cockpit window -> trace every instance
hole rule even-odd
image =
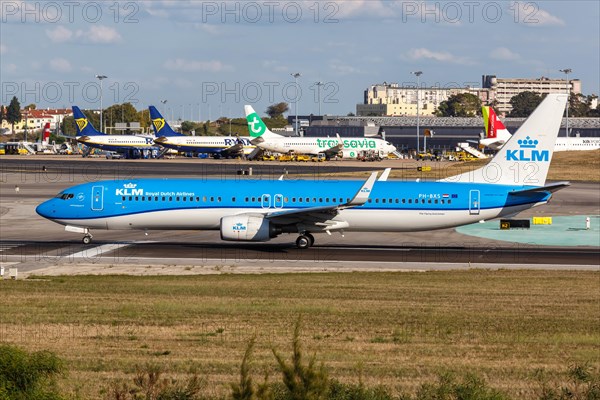
[[[72,199],[74,196],[74,194],[70,193],[60,193],[55,197],[64,200]]]

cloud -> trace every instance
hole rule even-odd
[[[440,62],[456,64],[463,65],[471,65],[475,63],[469,58],[457,56],[445,51],[443,52],[438,52],[434,51],[424,48],[419,48],[415,49],[411,49],[406,55],[402,56],[402,58],[410,60],[431,60]]]
[[[78,36],[82,36],[86,39],[92,43],[98,43],[105,44],[119,42],[121,39],[121,35],[113,28],[101,25],[94,25],[86,32],[78,31],[77,34]]]
[[[291,69],[291,67],[284,65],[282,65],[279,61],[273,60],[264,60],[262,63],[263,68],[273,70],[271,71],[278,72],[289,72]]]
[[[539,3],[515,1],[510,4],[509,8],[519,22],[528,26],[566,26],[565,22],[560,18],[553,15],[546,11],[539,8]]]
[[[17,71],[17,65],[13,63],[9,63],[11,64],[7,64],[3,69],[4,72],[9,73],[13,73]]]
[[[46,34],[53,43],[62,43],[74,41],[83,43],[106,44],[115,43],[121,41],[121,35],[113,28],[101,25],[91,25],[88,30],[78,30],[74,32],[62,26],[58,26],[55,30],[46,30]]]
[[[490,52],[489,56],[493,59],[499,60],[512,61],[520,59],[522,57],[518,54],[513,52],[509,49],[505,47],[498,47],[500,48],[496,48]]]
[[[8,51],[8,47],[5,45],[0,43],[0,54],[6,54]]]
[[[329,64],[329,68],[335,73],[340,75],[359,74],[363,73],[361,70],[351,65],[345,64],[338,60],[332,60]]]
[[[232,71],[234,68],[217,60],[206,61],[192,60],[188,60],[179,58],[174,60],[169,60],[164,63],[164,67],[169,70],[173,71],[192,72],[204,71],[213,72]]]
[[[56,43],[60,43],[65,42],[71,40],[73,36],[73,32],[67,28],[62,26],[58,26],[53,30],[46,30],[46,34],[52,42]]]
[[[394,16],[394,12],[391,8],[386,6],[381,0],[339,0],[325,4],[332,4],[325,6],[326,13],[332,19],[345,19],[349,18],[371,16],[385,18],[392,17]]]
[[[68,60],[61,58],[55,58],[51,60],[50,61],[50,68],[55,71],[58,72],[70,72],[72,69],[70,62]]]

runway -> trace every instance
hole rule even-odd
[[[90,180],[158,176],[196,176],[199,167],[207,177],[222,177],[227,180],[234,179],[239,169],[251,166],[264,177],[276,180],[281,172],[274,168],[298,168],[298,172],[290,173],[290,179],[300,179],[297,174],[308,180],[318,175],[324,179],[340,170],[351,171],[382,170],[383,165],[359,163],[332,165],[305,165],[241,163],[235,160],[198,162],[159,160],[118,161],[70,159],[65,160],[16,158],[0,158],[0,216],[2,224],[0,235],[0,263],[5,266],[17,266],[24,274],[99,273],[191,273],[241,273],[378,270],[424,270],[482,268],[600,269],[600,249],[596,247],[551,247],[512,243],[463,235],[452,229],[428,232],[367,234],[350,232],[345,235],[318,235],[315,246],[307,250],[299,250],[294,247],[295,235],[285,235],[267,243],[230,243],[220,241],[218,232],[182,231],[150,231],[148,237],[142,231],[93,231],[94,241],[89,247],[80,243],[81,235],[65,232],[63,227],[35,215],[35,206],[67,187]],[[557,192],[550,204],[523,212],[522,217],[545,215],[600,215],[600,185],[596,183],[574,183],[571,187]]]

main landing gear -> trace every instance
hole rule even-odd
[[[303,233],[297,238],[296,243],[298,249],[307,249],[313,245],[315,240],[313,235],[309,233]]]
[[[86,245],[91,244],[93,236],[92,235],[88,233],[82,239],[82,243]]]

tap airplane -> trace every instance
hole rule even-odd
[[[156,149],[153,143],[153,137],[149,136],[125,135],[110,135],[97,131],[93,126],[89,120],[77,106],[72,106],[73,114],[76,125],[77,134],[76,135],[76,141],[87,146],[87,150],[83,153],[83,157],[87,157],[93,148],[109,151],[113,151],[128,155],[134,155],[141,152]]]
[[[165,148],[184,152],[205,153],[211,153],[220,156],[228,157],[244,154],[249,154],[256,148],[250,141],[251,137],[215,136],[188,136],[174,131],[154,106],[150,106],[149,109],[153,127],[156,135],[155,143]]]
[[[245,105],[245,112],[250,134],[253,138],[252,142],[262,149],[280,153],[287,153],[291,151],[302,154],[307,154],[316,155],[322,153],[329,158],[342,153],[343,158],[350,158],[354,159],[358,157],[362,151],[369,152],[369,151],[376,152],[380,157],[385,157],[390,153],[396,152],[396,148],[390,143],[384,140],[376,138],[350,138],[308,137],[287,137],[276,134],[269,130],[266,125],[250,105]]]
[[[566,101],[566,95],[550,94],[498,152],[487,166],[435,182],[409,182],[378,179],[376,171],[366,180],[266,180],[234,179],[227,183],[219,179],[139,179],[90,182],[68,188],[35,208],[38,215],[65,226],[66,231],[84,234],[83,243],[92,241],[91,229],[181,230],[218,230],[222,240],[238,242],[265,242],[285,233],[297,235],[296,246],[304,249],[314,244],[314,234],[340,232],[398,232],[421,231],[449,228],[511,215],[548,202],[554,191],[566,187],[568,183],[545,184]]]
[[[498,150],[506,143],[511,136],[511,134],[497,116],[492,108],[488,106],[482,106],[482,113],[484,121],[485,135],[479,142],[480,146],[488,147],[493,150]],[[572,151],[593,150],[600,149],[600,138],[596,137],[589,137],[585,138],[579,137],[558,137],[555,144],[554,152],[565,151]]]

